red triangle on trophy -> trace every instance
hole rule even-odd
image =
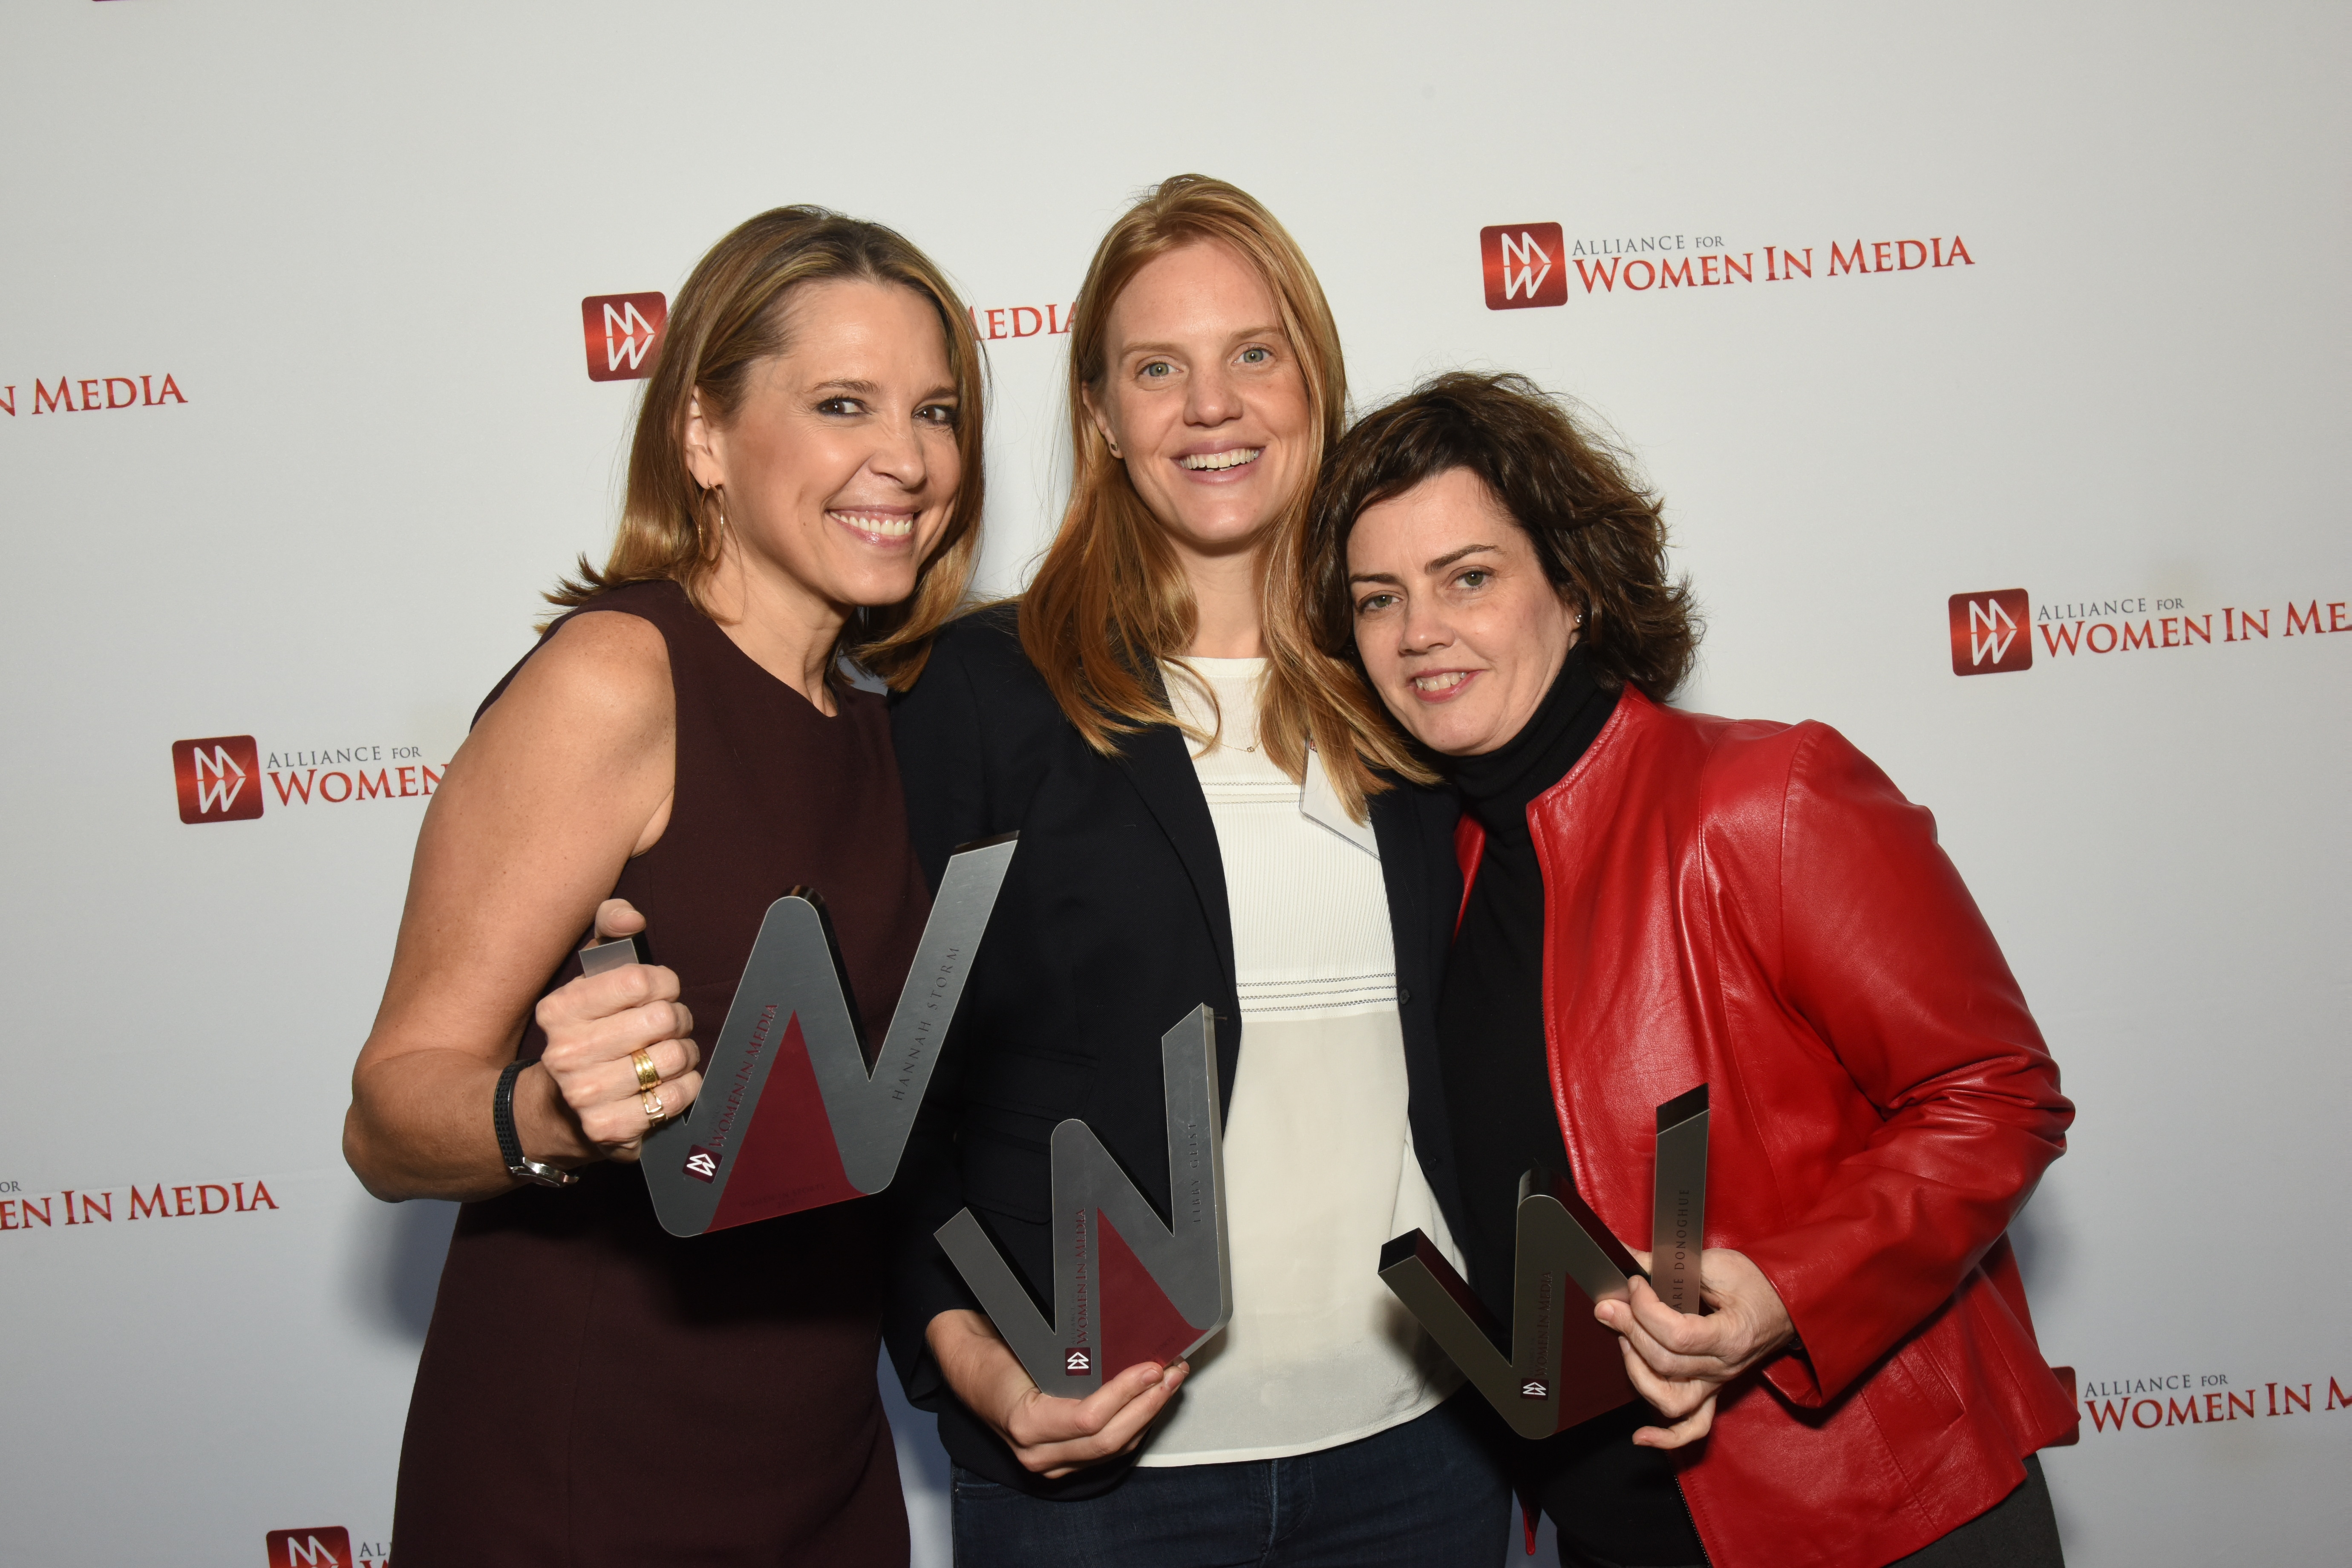
[[[1143,1362],[1167,1365],[1181,1358],[1203,1336],[1176,1308],[1105,1214],[1099,1216],[1100,1318],[1102,1352],[1101,1372],[1107,1379]]]
[[[845,1172],[796,1012],[787,1024],[747,1135],[739,1138],[722,1194],[708,1228],[714,1230],[862,1196]],[[724,1095],[725,1087],[705,1080],[705,1096]]]

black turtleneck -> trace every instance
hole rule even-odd
[[[1580,649],[1571,649],[1544,701],[1518,733],[1494,752],[1440,761],[1486,838],[1451,953],[1439,1009],[1439,1038],[1466,1233],[1459,1237],[1474,1289],[1501,1323],[1511,1320],[1518,1183],[1532,1166],[1569,1176],[1570,1170],[1552,1100],[1542,994],[1543,881],[1527,821],[1528,807],[1574,767],[1613,713],[1618,693],[1599,687]],[[1705,1559],[1664,1454],[1632,1444],[1631,1432],[1655,1418],[1649,1407],[1637,1402],[1540,1443],[1520,1446],[1528,1467],[1522,1488],[1536,1492],[1565,1539],[1588,1555],[1631,1566],[1697,1564]]]
[[[1566,1175],[1570,1169],[1552,1100],[1542,1007],[1543,883],[1527,821],[1528,807],[1572,769],[1614,710],[1615,695],[1596,685],[1580,649],[1571,649],[1547,696],[1517,734],[1494,752],[1441,762],[1486,838],[1451,953],[1439,1009],[1441,1056],[1469,1233],[1460,1237],[1475,1289],[1501,1322],[1510,1321],[1517,1188],[1520,1176],[1534,1165]]]

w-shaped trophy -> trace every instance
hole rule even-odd
[[[1522,1179],[1517,1210],[1512,1322],[1499,1326],[1443,1253],[1418,1229],[1389,1241],[1381,1251],[1380,1276],[1467,1378],[1521,1436],[1540,1440],[1628,1402],[1636,1396],[1625,1374],[1618,1336],[1592,1318],[1592,1307],[1604,1299],[1624,1299],[1638,1263],[1565,1179],[1535,1170]],[[1699,1263],[1704,1232],[1708,1089],[1702,1085],[1658,1108],[1650,1279],[1664,1302],[1685,1313],[1700,1311]]]
[[[1016,846],[1009,835],[959,848],[948,864],[886,1036],[870,1064],[850,1006],[822,899],[813,889],[796,888],[770,905],[721,1029],[705,1061],[703,1089],[688,1114],[648,1133],[639,1159],[659,1222],[671,1235],[694,1236],[881,1192],[892,1180]],[[638,960],[635,942],[623,939],[582,950],[583,971],[595,973]]]
[[[969,1207],[940,1226],[935,1237],[1023,1366],[1041,1391],[1081,1398],[1099,1388],[1105,1375],[1147,1361],[1165,1365],[1188,1355],[1227,1324],[1232,1305],[1213,1012],[1204,1005],[1167,1032],[1161,1042],[1171,1213],[1164,1222],[1083,1120],[1066,1119],[1055,1127],[1050,1144],[1055,1274],[1054,1318],[1050,1323]]]

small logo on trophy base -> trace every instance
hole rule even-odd
[[[719,1156],[708,1149],[698,1146],[691,1146],[684,1165],[684,1173],[707,1184],[713,1181],[719,1163]]]
[[[1524,1399],[1540,1401],[1548,1398],[1549,1394],[1549,1386],[1544,1381],[1530,1379],[1521,1385],[1520,1395]]]
[[[1064,1369],[1066,1375],[1084,1376],[1091,1373],[1093,1366],[1090,1351],[1084,1347],[1073,1347],[1066,1352],[1064,1363]]]

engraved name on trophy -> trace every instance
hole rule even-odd
[[[1679,1312],[1702,1313],[1699,1263],[1703,1246],[1708,1121],[1708,1088],[1705,1083],[1657,1108],[1651,1280],[1663,1303]]]
[[[1161,1041],[1171,1215],[1165,1223],[1083,1121],[1069,1118],[1055,1126],[1050,1143],[1054,1259],[1054,1316],[1050,1323],[969,1207],[938,1229],[935,1237],[1030,1377],[1047,1394],[1082,1398],[1099,1388],[1105,1376],[1143,1362],[1169,1364],[1188,1355],[1225,1326],[1233,1310],[1222,1158],[1222,1133],[1213,1015],[1204,1005],[1168,1031]]]
[[[960,847],[948,863],[885,1038],[869,1068],[821,899],[811,889],[796,889],[770,905],[715,1045],[705,1054],[703,1089],[687,1115],[656,1128],[644,1141],[639,1163],[664,1230],[686,1237],[881,1192],[891,1182],[1014,850],[1014,835]],[[582,950],[583,971],[593,973],[638,960],[634,940],[623,939]]]
[[[1506,1333],[1441,1251],[1418,1228],[1384,1245],[1380,1259],[1380,1277],[1510,1426],[1523,1437],[1540,1440],[1629,1402],[1636,1396],[1625,1374],[1618,1335],[1591,1318],[1591,1307],[1603,1299],[1624,1297],[1639,1265],[1567,1182],[1536,1170],[1522,1179],[1517,1219],[1513,1311],[1507,1360],[1500,1347]],[[1706,1088],[1703,1085],[1659,1108],[1653,1244],[1654,1287],[1678,1310],[1696,1312],[1706,1155]]]

